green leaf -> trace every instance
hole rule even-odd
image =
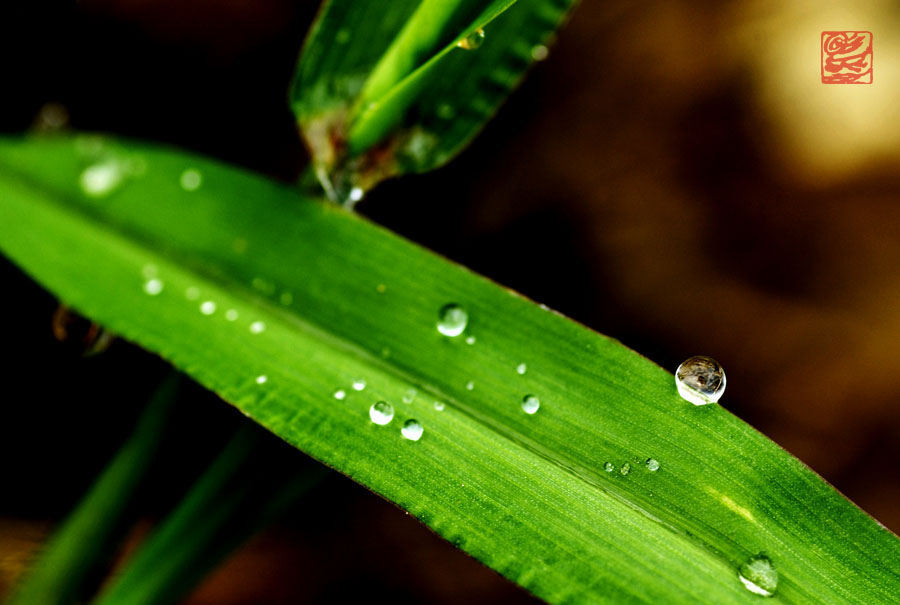
[[[889,603],[900,593],[900,542],[793,457],[718,405],[695,407],[677,396],[672,375],[627,348],[436,256],[336,206],[307,200],[291,189],[205,159],[138,143],[116,146],[62,140],[5,140],[0,146],[0,249],[40,282],[83,313],[167,359],[293,445],[403,507],[442,536],[538,596],[553,602],[751,603],[758,599],[737,577],[741,566],[770,581],[763,552],[779,574],[774,600],[789,603]],[[445,337],[435,328],[439,310],[452,302],[469,312],[464,335]],[[378,400],[392,403],[396,416],[384,427],[369,421],[369,407]],[[420,441],[405,440],[399,428],[413,418],[425,428]],[[522,400],[529,393],[541,399],[537,413],[523,413]],[[131,168],[117,179],[96,163]],[[643,463],[651,457],[660,464],[654,472]]]
[[[130,438],[122,447],[79,504],[53,536],[37,561],[7,602],[11,605],[39,603],[45,605],[81,603],[91,591],[89,584],[93,572],[104,565],[127,530],[130,519],[130,505],[144,475],[160,445],[159,437],[175,401],[179,379],[178,375],[174,374],[165,380],[153,397]]]
[[[574,4],[573,0],[398,0],[388,5],[348,0],[327,1],[307,40],[296,73],[291,95],[292,106],[312,154],[318,176],[332,199],[354,202],[359,196],[350,192],[367,190],[382,179],[406,172],[424,172],[446,163],[474,137],[518,83],[533,60],[547,53],[544,45]],[[462,42],[483,29],[485,41],[475,50],[464,50]]]

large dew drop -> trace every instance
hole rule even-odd
[[[468,314],[463,308],[456,304],[451,303],[444,306],[439,310],[437,326],[438,331],[442,334],[449,337],[456,337],[463,333],[467,325],[468,319]]]
[[[407,439],[413,441],[418,441],[422,436],[424,429],[421,423],[414,419],[408,419],[403,425],[401,432],[402,436]]]
[[[702,356],[694,356],[683,362],[676,370],[675,379],[677,389],[682,398],[695,405],[704,405],[717,402],[725,391],[726,379],[724,371],[720,364],[710,357]]]
[[[394,410],[392,405],[384,401],[379,401],[370,406],[369,415],[372,422],[378,425],[385,425],[391,422],[394,416]]]
[[[772,597],[777,589],[778,579],[778,572],[771,560],[764,554],[760,553],[751,557],[738,568],[738,578],[747,590],[755,594],[766,597]]]
[[[106,160],[87,167],[81,174],[79,178],[79,183],[82,190],[88,196],[97,198],[106,196],[116,189],[122,182],[124,178],[123,170],[120,164],[113,160]]]

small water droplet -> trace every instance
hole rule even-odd
[[[659,470],[660,466],[659,462],[653,458],[648,458],[645,463],[648,470],[654,472]]]
[[[444,403],[439,401],[435,401],[434,404],[434,409],[438,411],[442,411],[446,408]]]
[[[417,393],[416,389],[411,388],[407,390],[402,399],[404,403],[411,403],[416,398]]]
[[[631,466],[630,464],[626,462],[620,468],[620,474],[624,476],[629,474],[631,470]]]
[[[144,292],[149,295],[153,296],[157,295],[161,293],[164,287],[163,283],[160,279],[156,278],[152,278],[145,281],[143,286]]]
[[[531,52],[532,59],[535,61],[542,61],[546,59],[549,55],[549,51],[547,47],[543,44],[539,44],[532,47]]]
[[[438,331],[442,334],[449,337],[455,337],[463,333],[467,325],[468,319],[468,314],[463,308],[456,304],[451,303],[443,306],[439,311],[437,326]]]
[[[483,29],[479,28],[458,42],[457,46],[465,50],[473,50],[478,48],[483,44],[485,37],[485,33]]]
[[[195,300],[199,298],[200,293],[198,288],[193,286],[187,288],[185,292],[185,297],[189,300]]]
[[[249,331],[253,334],[259,334],[263,332],[266,328],[264,322],[260,321],[253,321],[249,327]]]
[[[471,391],[474,389],[474,385],[475,386],[473,381],[468,381],[465,386],[466,389],[470,391]]]
[[[776,592],[779,576],[778,572],[771,560],[764,553],[760,553],[751,557],[738,568],[738,576],[743,585],[752,593],[766,597],[772,597]]]
[[[182,188],[186,191],[192,192],[197,190],[202,184],[203,177],[199,170],[194,168],[190,168],[185,170],[181,173],[179,181]]]
[[[529,394],[524,397],[521,404],[523,411],[528,414],[535,414],[538,410],[540,406],[540,402],[538,397]]]
[[[352,204],[354,204],[362,199],[364,195],[364,190],[359,187],[352,187],[347,197],[348,201]]]
[[[342,389],[340,389],[335,391],[333,395],[335,399],[340,400],[344,400],[346,397],[346,392]]]
[[[385,425],[391,422],[394,416],[393,406],[385,401],[379,401],[370,406],[369,415],[372,422],[378,425]]]
[[[387,287],[383,284],[378,284],[376,288],[376,291],[380,294],[384,294],[386,291]]]
[[[606,462],[604,465],[604,470],[609,473],[610,473],[614,472],[615,468],[615,466],[610,462]]]
[[[268,379],[266,375],[261,375],[256,378],[256,383],[261,385],[266,383]]]
[[[293,297],[292,293],[288,292],[283,292],[279,298],[281,304],[285,306],[291,305],[293,301]]]
[[[451,105],[447,103],[441,103],[437,109],[437,113],[438,117],[444,120],[450,120],[456,116],[456,109]]]
[[[465,341],[467,345],[474,345],[476,342],[476,337],[474,336],[468,336]]]
[[[98,198],[108,195],[120,185],[123,179],[123,172],[119,163],[110,159],[108,159],[87,167],[81,174],[79,179],[79,183],[82,190],[87,196]]]
[[[520,363],[516,368],[517,374],[522,375],[526,374],[527,370],[527,365],[524,363]]]
[[[215,312],[216,308],[216,303],[212,301],[204,301],[200,306],[200,310],[202,314],[207,316],[211,315]]]
[[[403,425],[401,432],[402,436],[407,439],[413,441],[418,441],[422,436],[424,429],[421,423],[414,419],[408,419]]]
[[[148,264],[143,266],[142,270],[142,274],[145,278],[149,279],[154,278],[158,276],[158,267],[153,264]]]
[[[239,315],[238,311],[235,309],[230,309],[226,311],[225,316],[226,320],[231,321],[235,321],[238,319]]]
[[[676,386],[681,397],[695,405],[704,405],[717,402],[725,391],[726,379],[724,371],[720,364],[710,357],[702,356],[695,356],[686,360],[677,368],[675,376]]]
[[[335,37],[335,42],[339,44],[346,44],[350,40],[351,36],[350,30],[346,28],[341,28],[336,32]]]
[[[367,384],[365,379],[360,378],[353,380],[352,384],[352,388],[357,391],[363,391],[366,387]]]

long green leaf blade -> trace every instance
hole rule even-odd
[[[164,357],[290,443],[399,504],[450,541],[542,598],[555,602],[748,603],[758,599],[737,578],[740,564],[765,551],[781,575],[774,600],[790,603],[888,603],[900,593],[900,542],[791,456],[718,405],[694,407],[677,396],[671,375],[619,344],[540,307],[339,208],[306,200],[290,189],[202,158],[135,143],[107,153],[147,167],[99,192],[96,180],[82,178],[97,160],[68,139],[45,141],[7,140],[0,145],[0,248],[34,277],[85,314]],[[469,312],[468,331],[478,342],[443,336],[435,328],[439,308],[456,302]],[[397,415],[386,427],[369,422],[368,408],[379,399],[393,403]],[[426,428],[420,441],[404,440],[399,427],[413,417]],[[200,188],[180,188],[179,177],[188,168],[203,176]],[[520,402],[527,393],[541,398],[537,414],[524,414]],[[641,463],[651,457],[660,462],[655,473]]]
[[[388,5],[348,0],[327,1],[304,47],[292,87],[291,102],[320,177],[330,196],[339,201],[355,201],[354,190],[367,190],[382,179],[407,172],[425,172],[446,163],[476,135],[520,81],[531,62],[547,53],[545,45],[573,6],[575,0],[398,0]],[[457,43],[482,27],[487,34],[480,48],[468,51],[457,47]]]

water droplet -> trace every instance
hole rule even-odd
[[[81,188],[84,193],[89,196],[98,198],[108,195],[120,185],[123,179],[123,172],[118,162],[111,160],[105,160],[87,167],[80,175],[79,182]]]
[[[346,28],[341,28],[336,32],[335,37],[335,42],[339,44],[346,44],[350,40],[351,36],[350,30]]]
[[[352,187],[347,197],[348,201],[352,204],[354,204],[362,199],[364,195],[364,190],[359,187]]]
[[[383,284],[378,284],[376,288],[376,291],[380,294],[382,294],[386,292],[387,287]]]
[[[235,309],[230,309],[226,311],[225,316],[226,320],[231,321],[235,321],[238,319],[239,315],[238,311]]]
[[[252,287],[256,290],[268,295],[274,294],[275,290],[275,285],[271,283],[265,279],[260,277],[254,277],[251,282]]]
[[[516,368],[517,374],[522,375],[526,374],[527,370],[527,365],[524,363],[520,363]]]
[[[49,133],[59,131],[63,129],[68,125],[69,119],[69,114],[67,109],[64,105],[54,102],[48,102],[41,107],[36,118],[33,126],[36,131],[44,133]]]
[[[185,292],[185,297],[189,300],[195,300],[199,298],[200,293],[198,288],[193,286],[187,288]]]
[[[260,321],[253,321],[249,327],[249,331],[253,334],[259,334],[263,332],[266,328],[264,322]]]
[[[442,307],[439,311],[437,326],[438,331],[442,334],[449,337],[455,337],[461,334],[465,330],[468,320],[468,314],[463,308],[456,304],[451,303]]]
[[[268,379],[266,375],[261,375],[256,378],[256,383],[261,385],[266,383]]]
[[[145,278],[150,279],[158,276],[158,267],[153,264],[148,264],[143,266],[142,270],[142,274]]]
[[[535,414],[538,410],[540,406],[540,402],[538,397],[529,394],[524,397],[521,404],[523,411],[528,414]]]
[[[695,405],[702,405],[717,402],[725,391],[726,379],[724,371],[720,364],[710,357],[702,356],[695,356],[686,360],[677,368],[675,376],[676,386],[681,397]]]
[[[401,432],[402,436],[407,439],[413,441],[418,441],[421,437],[424,431],[423,425],[414,419],[408,419],[403,425]]]
[[[94,322],[76,312],[66,305],[60,304],[52,316],[51,326],[54,337],[73,352],[84,357],[89,357],[103,352],[108,349],[111,344],[115,339],[114,335]]]
[[[333,395],[335,399],[340,400],[344,400],[346,397],[346,392],[342,389],[340,389],[335,391]]]
[[[363,391],[366,387],[367,384],[365,379],[359,378],[361,379],[355,379],[352,383],[352,388],[357,391]]]
[[[379,401],[370,406],[369,415],[372,422],[378,425],[385,425],[391,422],[394,416],[394,410],[390,403],[383,401]]]
[[[435,401],[434,404],[434,409],[438,411],[442,411],[446,408],[444,403],[439,401]]]
[[[751,557],[738,568],[738,576],[743,585],[752,593],[766,597],[772,597],[775,593],[777,587],[779,575],[777,570],[769,557],[762,553],[760,553]]]
[[[283,292],[279,298],[281,304],[285,306],[291,305],[293,301],[293,297],[292,293],[288,292]]]
[[[609,473],[610,473],[614,472],[615,468],[615,466],[610,462],[606,462],[604,465],[604,470]]]
[[[542,61],[546,59],[549,55],[549,51],[547,47],[543,44],[539,44],[532,47],[531,52],[532,59],[535,61]]]
[[[411,388],[407,390],[402,399],[404,403],[412,403],[417,394],[416,389]]]
[[[447,103],[444,103],[439,105],[437,109],[437,113],[438,117],[444,120],[450,120],[456,116],[456,109],[451,105]]]
[[[457,46],[465,50],[473,50],[478,48],[483,44],[485,37],[485,33],[483,29],[479,28],[458,42]]]
[[[164,287],[163,283],[160,279],[156,278],[152,278],[145,281],[143,286],[144,292],[149,295],[153,296],[157,295],[161,293]]]
[[[475,386],[473,381],[470,381],[466,383],[465,388],[470,391],[471,391],[474,389],[474,385]]]
[[[179,181],[182,188],[186,191],[192,192],[197,190],[202,184],[202,174],[196,168],[190,168],[185,170],[181,173]]]
[[[631,466],[630,464],[626,462],[620,468],[620,474],[624,476],[629,474],[631,470]]]
[[[645,463],[648,470],[654,472],[659,470],[660,466],[659,462],[656,459],[648,458]]]
[[[203,315],[211,315],[215,312],[216,308],[216,303],[212,301],[204,301],[200,306],[200,310]]]
[[[474,336],[468,336],[465,341],[467,345],[474,345],[476,342],[476,337]]]

